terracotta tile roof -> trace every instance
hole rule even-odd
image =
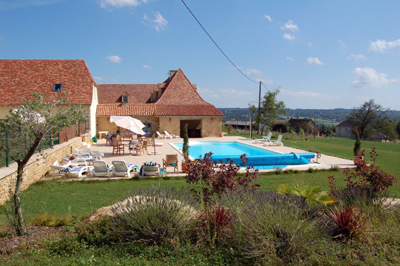
[[[127,116],[131,115],[136,116],[153,116],[155,108],[154,104],[126,104],[126,107],[123,107],[122,104],[99,104],[97,107],[97,116],[112,116],[110,115],[119,116]]]
[[[163,84],[159,85],[160,84],[98,84],[98,92],[99,104],[121,103],[121,96],[125,91],[128,95],[128,103],[135,103],[137,104],[142,103],[146,103],[150,98],[152,93],[158,90],[159,86],[164,86]]]
[[[32,93],[45,93],[46,97],[53,96],[57,97],[60,92],[52,92],[55,83],[62,83],[62,87],[61,91],[72,104],[78,104],[91,105],[92,99],[93,85],[97,86],[84,60],[0,60],[0,105],[17,105],[22,103],[24,98],[31,98]]]
[[[158,105],[156,104],[155,112],[154,116],[223,116],[225,115],[212,105],[211,104],[201,105]]]
[[[214,106],[203,100],[199,94],[198,94],[196,85],[191,84],[186,76],[180,68],[171,78],[166,81],[167,86],[162,95],[155,104],[156,104],[156,116],[224,116],[224,114]]]
[[[172,77],[160,99],[155,103],[158,105],[207,105],[210,103],[205,102],[198,93],[196,89],[190,82],[186,76],[180,68]]]

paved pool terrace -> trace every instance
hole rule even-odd
[[[175,149],[170,143],[177,142],[183,142],[182,138],[177,139],[156,139],[156,143],[163,143],[163,146],[156,146],[154,154],[154,149],[152,146],[148,148],[149,154],[135,155],[130,154],[128,148],[128,140],[122,141],[125,145],[125,154],[117,155],[116,154],[112,155],[112,146],[106,146],[105,139],[99,139],[97,144],[91,146],[90,149],[105,153],[103,160],[110,165],[112,160],[123,160],[128,163],[133,163],[140,166],[147,161],[154,161],[162,166],[162,160],[166,154],[178,154],[178,162],[179,160],[178,172],[174,173],[172,166],[165,170],[168,176],[182,176],[186,175],[182,172],[181,165],[183,158],[182,154]],[[329,169],[335,166],[342,168],[350,168],[355,167],[353,161],[323,154],[321,154],[321,157],[312,159],[310,163],[306,165],[293,165],[283,168],[283,170],[308,170],[309,168],[318,169]],[[228,142],[233,141],[238,141],[253,146],[265,148],[280,153],[289,153],[293,152],[298,153],[302,153],[306,151],[285,146],[265,146],[262,144],[257,143],[253,140],[248,140],[241,137],[215,137],[213,138],[200,138],[192,139],[192,141],[224,141]],[[259,172],[270,172],[275,171],[274,169],[260,169]],[[89,174],[86,178],[92,179]],[[189,138],[189,146],[191,140]]]

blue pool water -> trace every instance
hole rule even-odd
[[[240,158],[241,155],[246,154],[248,161],[247,166],[252,165],[258,169],[271,169],[275,167],[283,168],[289,165],[308,164],[313,157],[314,159],[314,153],[296,153],[282,154],[238,142],[189,142],[189,153],[191,157],[196,158],[204,157],[205,153],[213,152],[212,159],[216,161],[223,160],[224,162],[226,158],[233,160],[235,164],[241,164],[242,162]],[[184,143],[173,143],[180,149],[182,149]]]

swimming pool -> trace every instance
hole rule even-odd
[[[314,153],[295,153],[283,154],[238,142],[222,142],[213,141],[209,142],[189,142],[189,153],[191,157],[196,158],[204,157],[205,153],[213,152],[212,159],[216,161],[222,160],[225,161],[226,157],[230,159],[236,164],[240,165],[243,161],[239,157],[245,153],[248,160],[246,166],[253,165],[258,169],[271,169],[275,167],[282,168],[291,165],[308,164],[312,158],[314,158]],[[182,149],[184,143],[174,143],[178,149]]]

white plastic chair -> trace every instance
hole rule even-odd
[[[112,165],[108,165],[103,161],[94,161],[93,164],[92,176],[94,177],[99,176],[107,176],[109,179],[110,175],[110,171],[111,171],[113,167]]]
[[[128,164],[124,161],[122,160],[118,160],[120,161],[112,161],[113,168],[112,173],[113,176],[127,176],[129,179],[130,175],[130,172],[134,171],[134,175],[137,172],[138,168],[135,164]]]

